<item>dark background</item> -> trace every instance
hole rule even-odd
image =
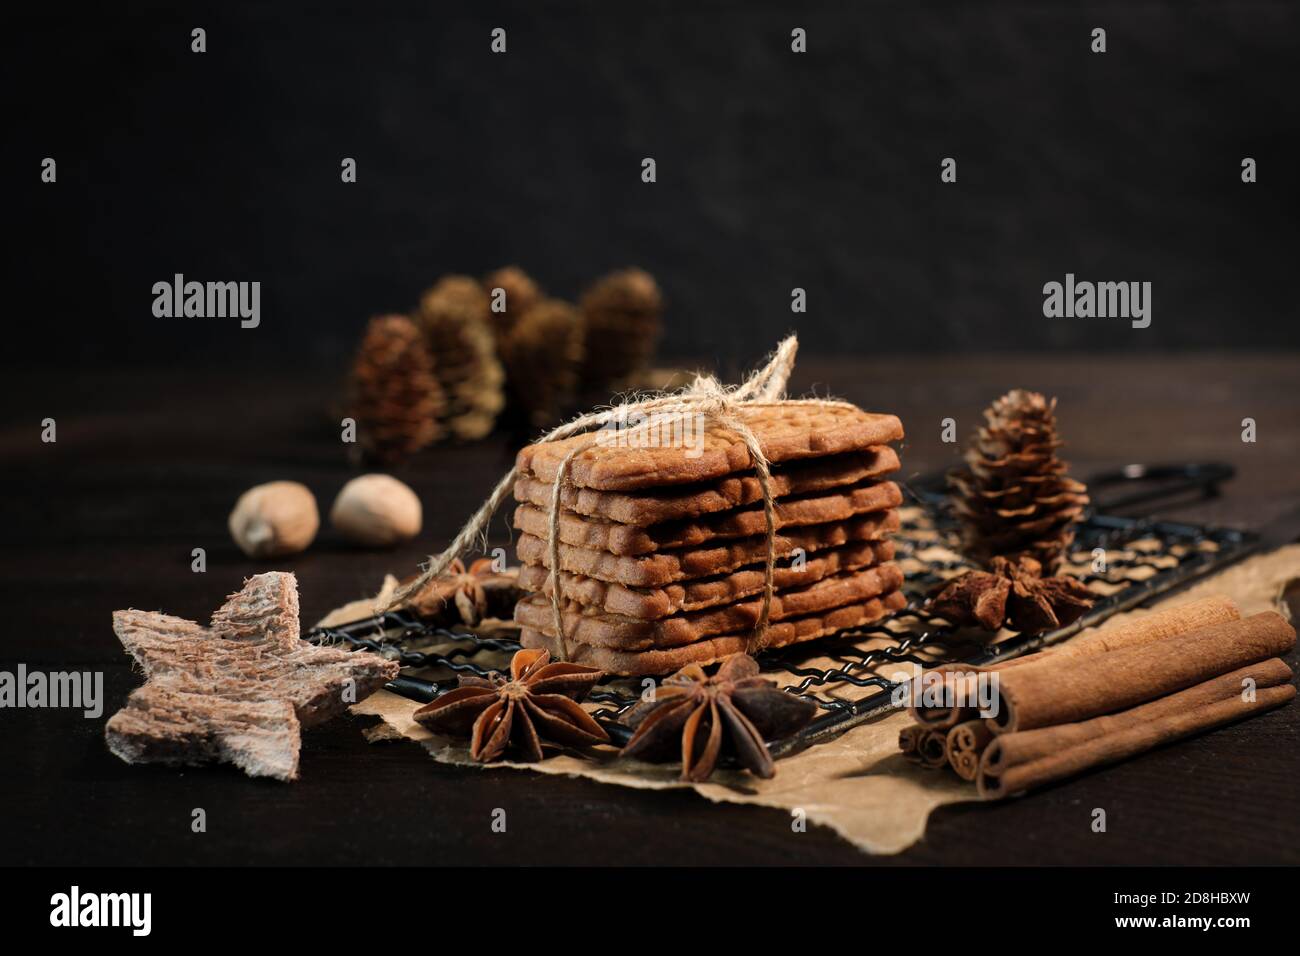
[[[564,297],[609,268],[639,263],[660,278],[669,299],[665,353],[750,363],[797,323],[806,353],[1294,347],[1296,237],[1300,10],[1292,3],[810,3],[793,10],[774,3],[323,3],[133,4],[121,11],[9,8],[4,49],[9,301],[10,360],[57,365],[212,361],[340,367],[369,314],[408,308],[440,274],[519,263]],[[1124,320],[1043,319],[1041,287],[1071,271],[1086,279],[1153,282],[1153,326],[1133,331]],[[195,280],[261,280],[263,326],[246,332],[230,319],[154,319],[151,286],[178,271]],[[808,289],[808,315],[790,314],[791,287]],[[492,27],[508,29],[508,54],[488,52]],[[43,156],[58,160],[58,184],[38,181]],[[207,28],[208,53],[190,53],[191,27]],[[1089,52],[1092,27],[1108,29],[1108,53]],[[942,157],[958,159],[958,183],[939,182]],[[1242,156],[1258,160],[1259,183],[1240,182]],[[790,53],[792,27],[808,30],[809,53]],[[357,158],[359,182],[340,183],[342,157]],[[658,183],[640,182],[642,157],[658,160]]]

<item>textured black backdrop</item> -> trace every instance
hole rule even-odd
[[[23,361],[339,361],[369,313],[406,308],[438,274],[520,262],[560,295],[612,266],[639,263],[659,276],[670,300],[666,352],[750,360],[796,323],[808,351],[1251,348],[1297,345],[1295,291],[1300,13],[1294,3],[809,4],[750,3],[368,3],[135,5],[136,12],[6,11],[4,57],[10,342],[33,345]],[[1040,287],[1068,271],[1097,280],[1150,280],[1154,286],[1153,326],[1140,332],[1117,320],[1044,320]],[[199,279],[262,281],[263,327],[243,332],[233,320],[153,318],[151,285],[178,272]],[[808,289],[809,314],[790,315],[790,287]],[[208,53],[189,53],[191,26],[208,29]],[[1258,159],[1260,183],[1241,184],[1241,157]],[[489,53],[489,30],[507,28],[508,54]],[[38,182],[43,156],[58,159],[58,184]],[[1089,53],[1091,27],[1107,28],[1109,52]],[[958,184],[939,183],[943,156],[958,159]],[[790,29],[807,28],[809,53],[790,53]],[[343,156],[358,159],[359,183],[339,182]],[[658,183],[639,181],[643,156],[658,160]]]

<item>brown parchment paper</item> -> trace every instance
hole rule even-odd
[[[618,760],[612,751],[594,761],[562,754],[537,764],[496,763],[487,765],[582,777],[604,783],[643,789],[690,787],[712,801],[777,807],[832,829],[865,853],[890,854],[900,852],[923,836],[930,811],[942,805],[977,799],[974,786],[944,772],[925,769],[905,761],[897,752],[898,731],[910,722],[905,713],[895,712],[853,729],[834,740],[778,761],[776,778],[762,781],[742,772],[720,771],[706,784],[684,784],[677,780],[677,767]],[[1281,596],[1287,582],[1300,576],[1300,544],[1245,560],[1156,605],[1173,606],[1213,594],[1226,594],[1238,602],[1244,616],[1274,607],[1287,615]],[[418,704],[383,690],[351,708],[354,713],[381,716],[387,729],[370,739],[391,739],[395,734],[420,743],[436,761],[476,768],[483,766],[469,760],[466,747],[459,742],[433,735],[410,719]],[[1105,626],[1150,612],[1138,610],[1113,617]],[[891,674],[907,671],[902,665],[893,664]]]

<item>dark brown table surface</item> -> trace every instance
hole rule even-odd
[[[331,408],[336,375],[293,369],[223,369],[142,370],[11,377],[0,442],[5,523],[2,563],[7,625],[0,666],[105,671],[105,715],[96,721],[52,709],[3,711],[0,863],[421,863],[1224,864],[1300,862],[1300,707],[1291,706],[1010,802],[945,808],[934,815],[925,839],[897,857],[863,856],[824,828],[796,834],[779,811],[713,804],[689,792],[652,793],[516,771],[475,772],[434,764],[414,744],[368,745],[359,731],[369,720],[348,717],[307,734],[297,784],[249,780],[230,768],[128,767],[104,749],[103,722],[139,682],[110,630],[110,611],[129,605],[203,619],[248,574],[268,568],[243,558],[226,535],[225,519],[238,493],[257,482],[290,477],[311,486],[324,509],[350,475]],[[840,361],[804,359],[793,382],[901,416],[909,434],[902,455],[907,476],[950,466],[958,449],[940,442],[941,419],[953,416],[965,437],[986,402],[1013,385],[1058,395],[1060,423],[1077,476],[1134,462],[1226,461],[1239,470],[1221,498],[1165,507],[1162,516],[1264,529],[1300,507],[1298,354],[1193,356],[951,357],[882,356]],[[282,563],[298,574],[305,622],[341,602],[373,592],[385,571],[407,572],[459,527],[509,461],[514,440],[502,434],[476,446],[432,449],[399,473],[423,497],[426,527],[418,543],[385,554],[350,551],[325,527],[310,552]],[[40,443],[40,421],[56,418],[58,443]],[[508,811],[508,833],[492,833],[491,815],[498,806]],[[1093,833],[1090,814],[1099,806],[1107,811],[1108,832]],[[207,549],[207,573],[189,570],[194,547]],[[1241,442],[1242,418],[1257,421],[1258,442]],[[192,810],[206,810],[207,833],[191,833]]]

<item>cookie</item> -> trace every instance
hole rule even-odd
[[[715,635],[753,629],[759,618],[763,601],[759,595],[743,601],[707,610],[677,615],[657,621],[645,621],[571,604],[563,613],[566,640],[598,647],[638,651],[687,645]],[[889,563],[876,568],[825,579],[815,584],[773,594],[769,618],[770,623],[862,602],[896,590],[903,584],[903,575],[897,565]],[[521,626],[554,635],[553,613],[549,599],[536,595],[522,600],[515,607],[515,619]]]
[[[582,515],[644,527],[658,523],[724,511],[762,501],[762,494],[758,479],[751,474],[728,475],[712,482],[630,493],[600,491],[567,485],[562,489],[560,503],[564,508]],[[772,468],[770,488],[774,498],[821,492],[878,478],[899,470],[898,454],[886,445],[864,451],[792,462]],[[517,501],[538,506],[549,512],[554,486],[527,473],[515,480],[514,495]]]
[[[633,676],[670,674],[689,663],[708,664],[731,654],[747,650],[750,633],[740,633],[709,638],[680,647],[642,651],[624,651],[566,641],[567,659],[572,662],[597,667],[611,674]],[[765,637],[765,648],[777,647],[827,636],[838,631],[871,623],[905,607],[908,602],[900,590],[879,598],[822,613],[775,623],[770,626]],[[549,649],[554,656],[558,649],[554,638],[532,628],[522,628],[521,642],[524,647]]]
[[[575,448],[581,448],[570,463],[569,478],[575,486],[607,491],[626,491],[709,480],[752,468],[750,452],[737,432],[715,423],[702,427],[703,434],[672,434],[669,425],[655,432],[636,433],[605,431],[524,447],[517,456],[517,468],[549,483],[554,481],[564,458]],[[869,413],[855,408],[825,407],[790,404],[739,409],[739,417],[749,426],[770,463],[858,451],[902,439],[904,431],[897,416]],[[660,442],[656,447],[630,447],[620,443],[638,438]],[[685,419],[693,427],[698,417],[692,414]]]
[[[567,601],[642,620],[657,620],[679,612],[690,612],[733,602],[762,591],[764,584],[764,568],[759,564],[737,570],[729,574],[672,584],[659,588],[632,588],[579,575],[562,574],[562,595]],[[808,557],[801,568],[778,564],[774,570],[774,588],[781,589],[808,585],[836,574],[863,569],[893,559],[895,549],[892,541],[865,541],[829,549]],[[539,565],[523,565],[519,571],[518,585],[526,591],[550,595],[550,572]]]
[[[564,513],[559,516],[559,538],[564,543],[608,552],[618,555],[638,555],[679,548],[695,547],[719,540],[766,534],[766,519],[763,507],[759,505],[697,519],[669,522],[644,528]],[[902,504],[902,496],[896,483],[886,482],[847,489],[838,493],[782,500],[775,505],[777,529],[841,521],[858,514],[885,510]],[[545,511],[533,505],[519,505],[514,516],[514,528],[544,539],[549,532],[549,517]]]
[[[766,557],[766,537],[759,536],[722,542],[712,546],[673,551],[664,551],[645,556],[622,556],[561,543],[559,549],[561,570],[635,587],[656,587],[684,580],[722,574],[750,564],[764,561]],[[842,522],[788,529],[775,535],[773,545],[777,558],[787,556],[797,548],[810,553],[856,541],[880,541],[899,529],[898,511],[892,510],[856,516]],[[515,548],[519,559],[524,564],[550,566],[549,550],[545,539],[522,533]]]

